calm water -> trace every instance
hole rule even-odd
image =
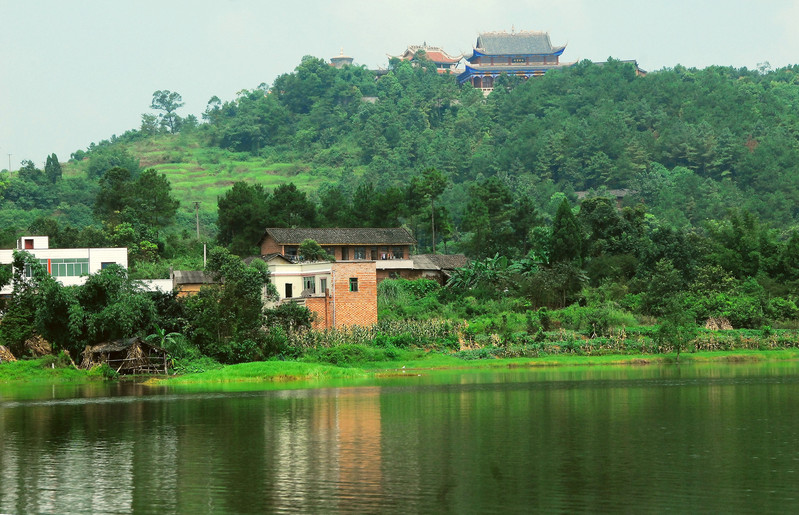
[[[771,364],[608,367],[428,373],[312,389],[234,391],[150,388],[135,384],[22,388],[0,387],[0,513],[90,513],[397,512],[722,512],[797,513],[799,507],[799,363]]]

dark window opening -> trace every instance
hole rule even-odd
[[[287,283],[286,285],[285,283],[285,296],[286,298],[290,298],[293,297],[292,285],[291,283]]]
[[[358,292],[358,278],[350,278],[349,281],[349,291],[354,292]]]

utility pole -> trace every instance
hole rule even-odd
[[[196,231],[197,239],[200,240],[200,236],[199,215],[199,210],[200,202],[195,200],[194,205],[195,209],[196,225]]]

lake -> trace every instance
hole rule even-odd
[[[153,388],[131,383],[42,386],[0,386],[0,513],[40,513],[457,512],[503,513],[514,512],[798,512],[799,504],[799,362],[695,365],[576,367],[474,371],[399,372],[393,377],[317,385],[299,384]]]

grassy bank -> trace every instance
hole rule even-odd
[[[159,384],[223,383],[231,382],[278,382],[307,380],[363,377],[367,374],[358,368],[346,368],[329,365],[288,361],[266,361],[264,362],[255,362],[232,365],[219,369],[169,378],[154,380]]]
[[[498,358],[479,360],[465,360],[448,353],[408,351],[397,359],[389,361],[362,362],[346,367],[290,361],[272,361],[232,365],[216,370],[153,381],[153,384],[186,384],[252,382],[278,382],[323,379],[338,379],[376,377],[402,370],[418,370],[510,368],[573,366],[673,364],[679,362],[675,353],[656,355],[559,355],[534,358]],[[708,351],[680,354],[679,363],[683,364],[717,362],[721,363],[799,360],[799,349],[760,351],[756,350]]]
[[[60,362],[56,356],[49,356],[39,359],[0,363],[0,383],[23,383],[44,384],[77,383],[104,379],[100,370],[87,371],[78,369]]]
[[[780,361],[799,360],[799,348],[776,350],[731,350],[684,352],[677,357],[677,353],[657,354],[614,354],[592,355],[562,354],[537,357],[490,358],[475,360],[466,360],[452,353],[416,350],[399,351],[395,359],[384,361],[360,361],[339,366],[321,363],[312,363],[296,361],[274,361],[256,362],[225,366],[219,369],[167,378],[153,378],[148,383],[156,385],[280,382],[325,380],[336,379],[357,379],[392,374],[399,370],[418,370],[514,368],[621,365],[658,365],[680,363],[684,365],[715,362],[722,363]],[[21,361],[0,364],[0,383],[20,383],[43,384],[76,383],[105,379],[101,370],[86,371],[56,364],[56,358],[48,357],[42,359]]]

